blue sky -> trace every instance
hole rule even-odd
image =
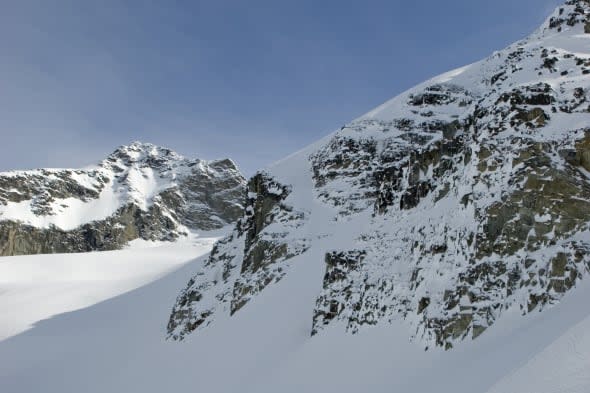
[[[561,1],[555,0],[425,0],[421,1],[381,0],[301,0],[291,1],[273,0],[166,0],[156,1],[100,0],[0,0],[0,170],[39,167],[76,167],[99,161],[117,146],[139,140],[167,146],[187,156],[209,159],[231,156],[247,174],[301,148],[419,82],[443,72],[480,59],[532,32]]]

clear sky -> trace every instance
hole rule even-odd
[[[288,0],[135,0],[0,0],[0,170],[40,167],[78,167],[98,161],[119,145],[138,140],[163,145],[192,158],[234,158],[247,175],[301,148],[419,82],[443,72],[476,61],[532,32],[561,1],[557,0]]]

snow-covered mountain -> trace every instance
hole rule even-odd
[[[370,326],[403,322],[409,336],[425,347],[452,348],[465,339],[479,338],[508,312],[527,314],[556,303],[590,272],[590,4],[587,0],[566,1],[535,33],[479,62],[436,77],[396,97],[310,147],[283,160],[249,180],[246,210],[232,234],[217,244],[206,264],[197,272],[179,296],[169,319],[168,335],[179,340],[196,330],[210,329],[230,315],[248,313],[262,293],[277,285],[307,262],[316,265],[314,276],[298,277],[312,286],[315,300],[308,306],[308,335],[322,335],[327,328],[357,333]]]
[[[192,231],[208,231],[221,228],[233,222],[242,215],[246,181],[231,160],[206,161],[187,159],[166,148],[137,142],[119,148],[97,165],[82,169],[44,169],[0,173],[0,255],[12,255],[118,249],[135,239],[154,240],[173,240]]]
[[[589,273],[590,135],[590,1],[568,1],[533,35],[482,61],[431,80],[403,94],[306,149],[291,156],[249,179],[246,207],[234,230],[207,254],[218,234],[162,244],[137,240],[128,249],[98,253],[0,257],[0,389],[1,393],[156,392],[180,391],[277,393],[301,392],[579,393],[590,393],[590,286]],[[168,326],[166,317],[177,298]],[[164,339],[166,334],[183,342]]]

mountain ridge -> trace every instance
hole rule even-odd
[[[233,233],[217,245],[205,267],[194,276],[180,294],[169,319],[168,337],[181,340],[192,332],[214,324],[215,319],[241,311],[269,285],[277,285],[311,249],[323,255],[324,275],[314,310],[310,332],[314,336],[331,325],[341,325],[351,333],[400,318],[412,327],[414,339],[422,340],[425,347],[440,346],[450,350],[458,341],[481,336],[506,310],[517,308],[524,314],[553,305],[590,272],[590,186],[588,182],[590,126],[589,84],[590,64],[590,1],[566,1],[532,34],[485,59],[434,78],[408,90],[299,153],[277,163],[250,179],[245,213]]]
[[[100,163],[80,169],[41,169],[0,173],[0,255],[13,255],[37,253],[76,252],[117,249],[134,239],[171,241],[193,230],[204,231],[215,230],[230,224],[241,214],[245,180],[233,160],[227,159],[210,161],[190,160],[168,149],[147,143],[136,142],[118,148]]]

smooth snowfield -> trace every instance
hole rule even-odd
[[[85,309],[58,316],[38,324],[31,330],[0,343],[0,384],[3,393],[156,392],[170,391],[235,392],[364,392],[543,393],[587,393],[590,389],[590,309],[586,306],[590,291],[590,282],[585,282],[569,294],[562,303],[549,310],[524,317],[517,311],[507,313],[477,341],[464,343],[452,351],[424,351],[422,346],[409,342],[407,327],[402,324],[385,324],[352,336],[339,329],[329,329],[314,338],[309,338],[310,310],[321,283],[314,279],[323,268],[316,258],[298,258],[293,274],[261,294],[231,319],[217,320],[214,329],[208,329],[191,336],[183,343],[164,341],[166,318],[180,287],[185,284],[186,277],[199,269],[204,261],[203,257],[144,287]]]
[[[58,314],[84,308],[142,286],[163,276],[198,256],[209,252],[217,237],[206,237],[200,238],[194,236],[174,244],[159,244],[140,241],[135,241],[129,249],[118,251],[99,252],[83,254],[65,254],[4,257],[0,258],[0,341],[30,328],[34,323]]]

